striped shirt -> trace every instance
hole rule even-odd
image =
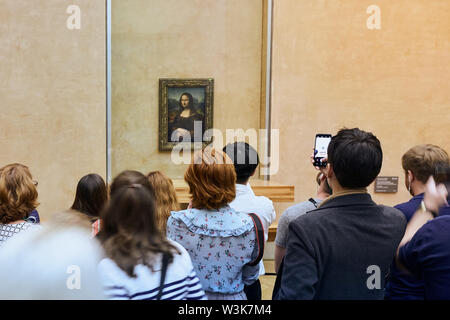
[[[106,258],[100,262],[98,267],[105,294],[108,299],[123,300],[155,300],[158,294],[161,274],[161,258],[160,256],[155,266],[155,272],[146,266],[142,265],[137,265],[134,271],[137,278],[131,278],[121,269],[117,265],[113,260]],[[163,300],[205,300],[206,296],[195,272],[189,255],[183,247],[174,241],[169,240],[172,244],[178,248],[181,254],[175,254],[173,262],[168,265],[161,298]]]

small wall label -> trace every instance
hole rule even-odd
[[[375,183],[375,192],[378,193],[394,193],[398,192],[398,185],[399,177],[397,176],[380,176],[376,178]]]

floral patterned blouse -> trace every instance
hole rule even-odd
[[[255,247],[255,232],[253,222],[247,214],[236,211],[228,206],[215,210],[188,209],[175,212],[171,212],[167,225],[167,237],[181,244],[189,253],[196,272],[205,291],[232,294],[241,292],[246,284],[250,284],[257,280],[259,273],[259,264],[252,267],[244,265],[256,258],[257,253]]]

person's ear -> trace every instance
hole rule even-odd
[[[407,170],[407,174],[408,180],[409,185],[413,182],[415,178],[414,174],[411,170]]]
[[[325,176],[328,179],[334,176],[334,172],[331,164],[329,163],[327,163],[327,165],[321,169],[321,171]]]

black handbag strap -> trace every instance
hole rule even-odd
[[[157,293],[156,300],[161,300],[164,284],[167,270],[169,257],[167,253],[163,253],[162,260],[162,264],[160,281],[158,295]]]
[[[254,223],[256,235],[256,244],[258,247],[258,255],[256,259],[248,263],[247,264],[247,265],[252,266],[256,266],[261,260],[263,256],[264,252],[265,239],[264,238],[264,228],[260,219],[255,213],[250,213],[249,215]]]
[[[318,205],[318,203],[312,198],[311,198],[307,201],[309,201],[313,204],[316,209]]]

